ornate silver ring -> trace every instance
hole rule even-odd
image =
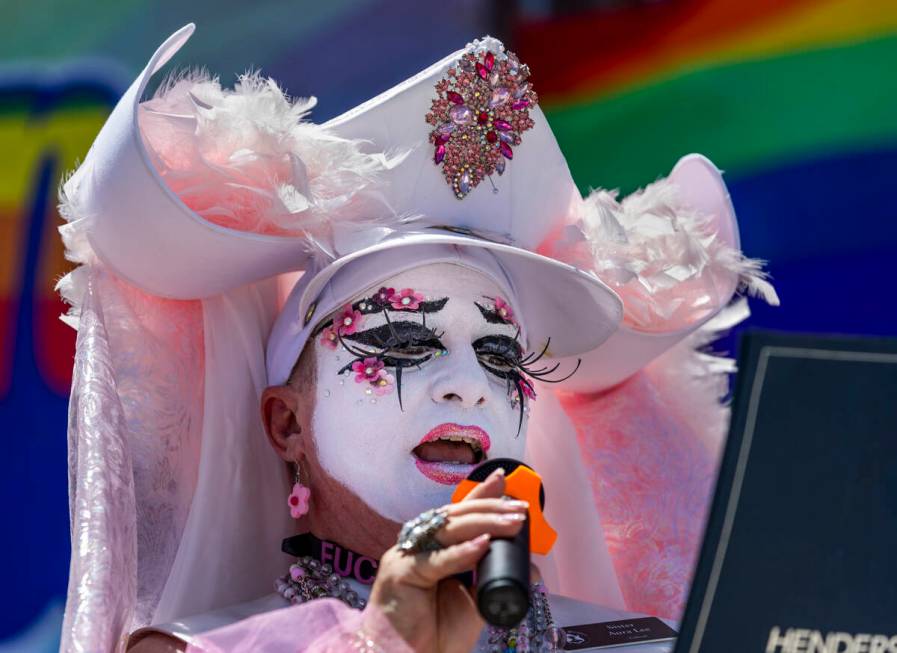
[[[402,526],[397,541],[398,547],[403,553],[412,554],[428,551],[434,551],[444,548],[435,538],[436,533],[447,521],[447,510],[443,508],[427,510],[409,521]]]

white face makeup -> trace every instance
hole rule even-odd
[[[383,517],[402,523],[425,510],[448,502],[456,484],[482,459],[504,457],[523,458],[529,398],[523,398],[523,418],[514,374],[504,362],[526,354],[517,340],[512,307],[504,305],[501,289],[487,276],[462,266],[444,263],[428,265],[400,274],[358,295],[352,303],[375,296],[381,286],[395,290],[387,312],[362,306],[360,311],[338,312],[333,319],[334,327],[343,326],[342,339],[348,349],[336,341],[332,328],[314,336],[317,371],[313,428],[320,464]]]

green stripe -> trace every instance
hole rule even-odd
[[[839,47],[723,66],[688,70],[656,84],[587,103],[546,108],[546,114],[568,160],[573,175],[584,192],[590,187],[620,188],[626,193],[668,172],[679,156],[692,152],[702,152],[728,173],[742,173],[774,163],[837,151],[864,149],[897,141],[897,73],[893,67],[897,57],[897,35],[882,39]]]

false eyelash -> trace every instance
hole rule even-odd
[[[404,368],[415,366],[419,369],[421,364],[430,360],[433,355],[428,355],[416,360],[408,359],[407,364],[398,364],[398,360],[386,355],[389,351],[432,343],[437,343],[444,334],[426,326],[425,313],[423,317],[423,324],[404,322],[393,323],[390,319],[385,309],[383,313],[387,324],[370,330],[366,334],[376,332],[385,325],[388,329],[390,336],[387,340],[380,339],[379,343],[370,343],[370,346],[378,347],[384,350],[380,352],[369,352],[361,349],[347,342],[341,334],[337,334],[339,341],[346,350],[357,357],[338,371],[339,376],[350,369],[354,363],[365,358],[372,357],[386,364],[385,360],[393,360],[396,364],[388,365],[395,370],[396,388],[400,409],[403,410],[402,389],[402,376]],[[424,337],[398,332],[396,326],[403,324],[412,324],[419,329],[423,330]],[[379,332],[372,337],[379,339]],[[350,339],[356,340],[359,338],[350,336]]]
[[[386,349],[419,345],[427,343],[431,344],[436,342],[445,334],[439,333],[432,329],[427,328],[425,324],[404,320],[396,322],[389,322],[387,317],[387,323],[367,330],[344,336],[345,339],[367,346]]]
[[[582,359],[578,358],[574,369],[568,374],[558,379],[549,379],[545,377],[554,372],[560,367],[560,362],[549,368],[544,367],[537,370],[532,368],[532,364],[537,362],[542,359],[549,348],[550,344],[550,338],[548,338],[545,345],[538,355],[530,354],[519,361],[518,367],[529,376],[546,383],[560,383],[572,377],[578,370],[581,365]]]

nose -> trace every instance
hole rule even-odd
[[[453,350],[450,356],[445,357],[437,364],[441,367],[432,378],[430,391],[432,400],[437,403],[454,402],[465,409],[485,405],[489,391],[489,381],[484,370],[480,364],[472,347],[468,346],[457,350]]]

